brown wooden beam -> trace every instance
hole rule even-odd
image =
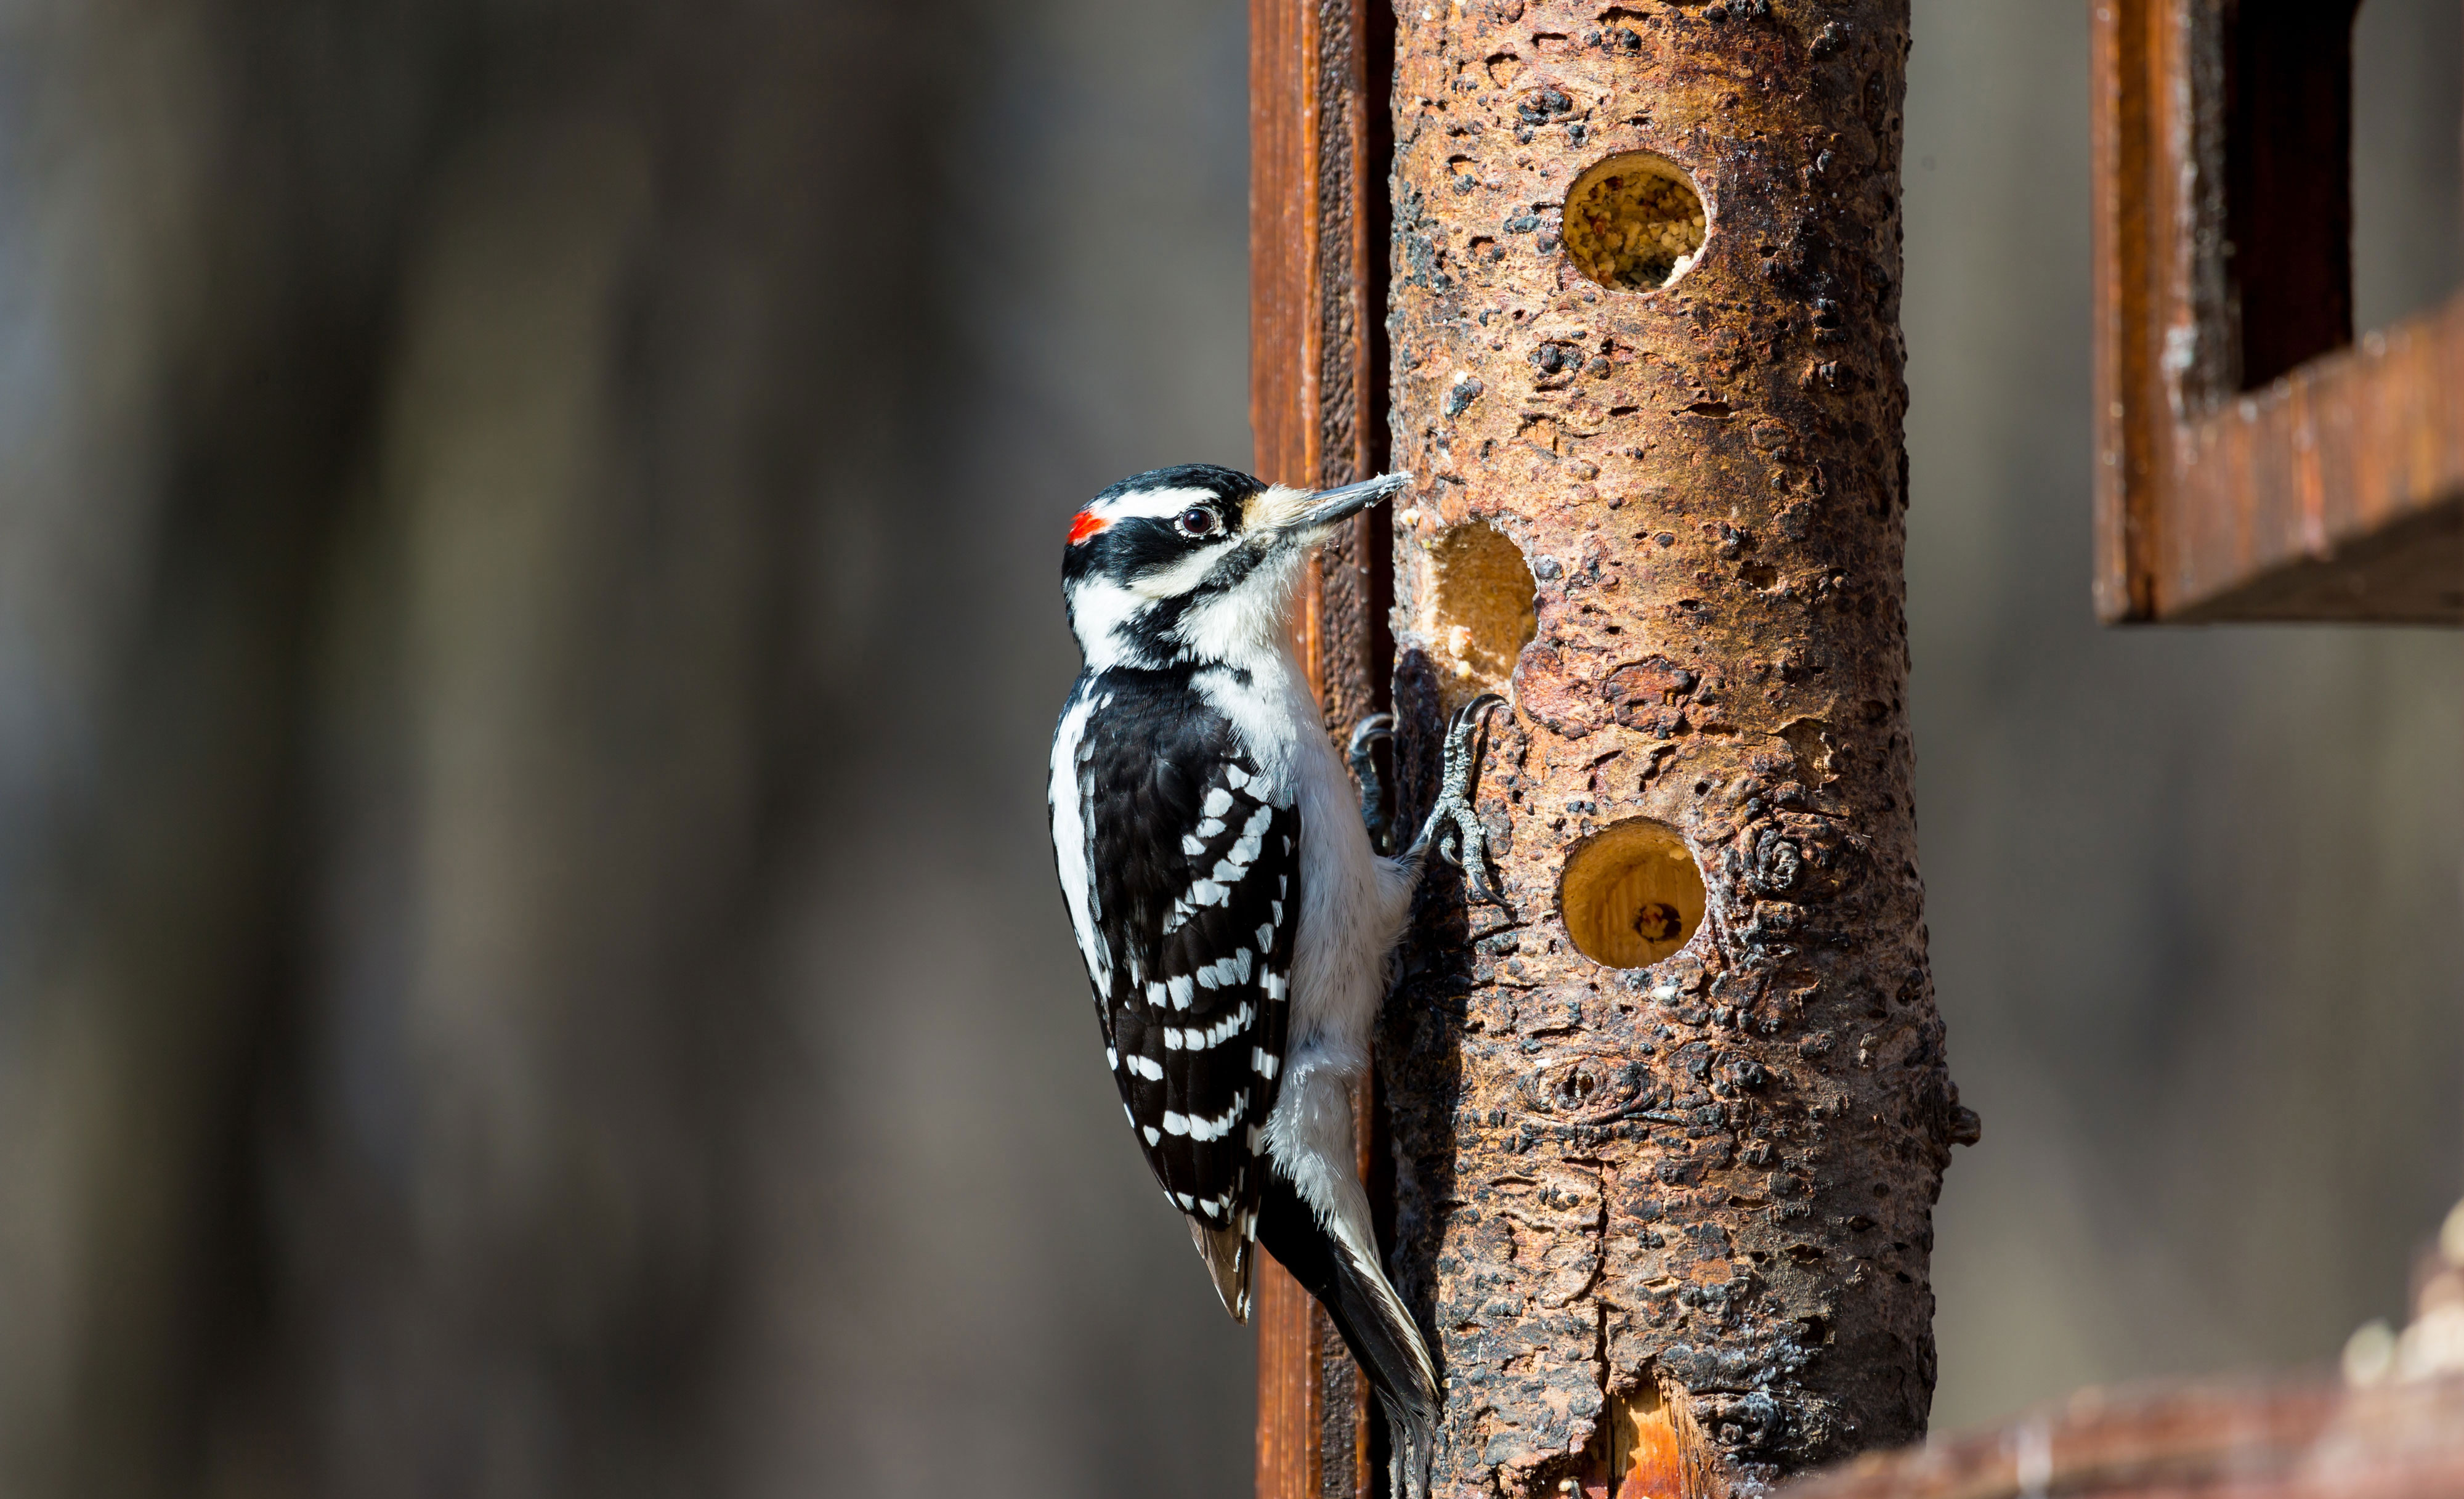
[[[2096,0],[2092,8],[2097,467],[2096,608],[2107,622],[2283,620],[2464,624],[2464,299],[2349,345],[2350,0]]]
[[[1789,1488],[1789,1499],[2040,1499],[2047,1494],[2178,1499],[2415,1499],[2464,1494],[2464,1378],[2350,1390],[2319,1383],[2167,1386],[2079,1393],[2064,1402],[1989,1428],[1936,1441],[1920,1449],[1870,1456]]]
[[[1250,8],[1251,189],[1251,419],[1256,473],[1272,481],[1323,488],[1379,473],[1387,450],[1383,339],[1391,20],[1385,0],[1252,0]],[[1260,1499],[1369,1499],[1375,1444],[1368,1389],[1321,1308],[1270,1260],[1263,1266],[1257,1307],[1260,1396],[1256,1482]],[[1392,645],[1384,621],[1391,597],[1390,522],[1382,506],[1323,549],[1317,568],[1306,576],[1298,621],[1301,653],[1336,736],[1384,702]],[[1353,1103],[1362,1121],[1363,1175],[1375,1187],[1384,1152],[1366,1093]]]
[[[2354,347],[2316,361],[2173,435],[2172,501],[2158,532],[2151,602],[2160,618],[2183,622],[2275,620],[2437,624],[2464,623],[2464,298],[2446,308],[2367,336]]]
[[[2094,598],[2099,616],[2108,622],[2152,618],[2152,541],[2156,520],[2157,424],[2153,298],[2154,194],[2148,178],[2156,164],[2152,133],[2159,7],[2150,0],[2096,0],[2091,8],[2094,397],[2096,440]]]

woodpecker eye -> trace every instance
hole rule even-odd
[[[1216,534],[1221,528],[1219,518],[1213,510],[1203,506],[1193,506],[1178,517],[1176,522],[1177,528],[1183,535],[1193,538],[1205,538]]]

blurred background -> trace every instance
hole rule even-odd
[[[1044,749],[1074,660],[1054,586],[1063,518],[1110,479],[1170,460],[1245,461],[1245,15],[1240,0],[1051,0],[909,7],[746,0],[24,0],[0,9],[0,1491],[12,1496],[1243,1495],[1253,1368],[1119,1126],[1043,842]],[[1906,191],[1914,705],[1935,966],[1956,1075],[1986,1134],[1952,1163],[1936,1245],[1944,1429],[2102,1379],[2330,1359],[2356,1323],[2402,1312],[2408,1259],[2464,1184],[2464,664],[2453,633],[2303,628],[2101,631],[2090,622],[2086,14],[2040,0],[1917,0]],[[2453,0],[2367,0],[2362,11],[2358,262],[2365,326],[2436,300],[2459,280],[2459,11]]]

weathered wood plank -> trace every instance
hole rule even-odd
[[[1908,1451],[1871,1455],[1789,1488],[1786,1499],[2008,1499],[2050,1495],[2163,1496],[2175,1499],[2446,1499],[2464,1493],[2464,1379],[2451,1378],[2350,1391],[2322,1383],[2184,1386],[2082,1391],[2062,1404]]]
[[[1269,480],[1323,488],[1378,473],[1385,452],[1383,320],[1391,18],[1383,0],[1251,0],[1251,413],[1255,470]],[[1260,1378],[1258,1491],[1262,1499],[1367,1499],[1374,1445],[1368,1389],[1321,1309],[1269,1260],[1258,1300]],[[1385,555],[1391,525],[1381,506],[1323,550],[1317,567],[1306,576],[1296,629],[1333,734],[1382,705],[1392,641],[1384,621],[1391,591]],[[1358,1100],[1365,1179],[1382,1152],[1366,1093]]]
[[[2097,468],[2095,606],[2105,621],[2464,623],[2464,300],[2350,344],[2349,172],[2350,0],[2298,5],[2285,0],[2095,0],[2092,11]]]

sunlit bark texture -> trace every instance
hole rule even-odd
[[[1510,691],[1479,794],[1511,911],[1461,906],[1449,881],[1431,901],[1382,1051],[1398,1155],[1398,1224],[1409,1291],[1438,1335],[1447,1392],[1440,1494],[1737,1492],[1853,1450],[1919,1436],[1934,1382],[1928,1224],[1949,1145],[1975,1131],[1947,1079],[1922,928],[1904,693],[1899,169],[1908,19],[1904,0],[1571,4],[1487,1],[1399,12],[1393,329],[1396,460],[1419,478],[1397,518],[1397,699],[1424,772],[1442,712],[1485,688]]]

